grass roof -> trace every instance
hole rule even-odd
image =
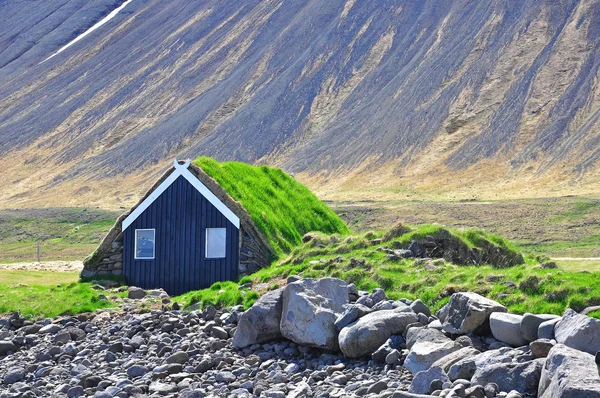
[[[349,232],[347,227],[343,221],[305,186],[280,169],[264,166],[259,167],[239,162],[228,162],[220,163],[209,157],[200,157],[193,162],[219,183],[232,198],[240,202],[248,212],[256,225],[265,235],[277,256],[288,253],[295,247],[301,244],[302,236],[308,232],[317,231],[329,234],[345,234]]]

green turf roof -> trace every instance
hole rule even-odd
[[[193,162],[219,183],[232,198],[240,202],[248,212],[256,225],[265,234],[277,257],[289,252],[300,243],[302,237],[306,232],[317,231],[329,234],[336,233],[345,235],[349,232],[344,222],[305,186],[280,169],[264,166],[259,167],[239,162],[228,162],[220,163],[211,158],[205,157],[200,157]]]

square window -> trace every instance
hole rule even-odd
[[[222,258],[226,257],[226,228],[206,228],[206,258]]]
[[[135,259],[154,259],[155,255],[155,229],[135,229]]]

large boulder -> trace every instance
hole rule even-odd
[[[558,318],[553,319],[545,321],[540,324],[538,328],[538,338],[553,339],[555,338],[555,328],[556,324],[563,318],[558,317]]]
[[[404,367],[408,369],[415,375],[419,372],[430,368],[433,363],[450,354],[463,348],[460,344],[448,338],[440,331],[433,329],[423,329],[423,332],[419,333],[420,337],[416,337],[416,341],[412,345],[404,363]]]
[[[458,379],[465,379],[470,380],[478,369],[481,369],[493,364],[505,363],[509,363],[513,362],[513,358],[517,356],[522,356],[525,352],[523,348],[517,349],[512,349],[508,347],[505,347],[494,350],[490,350],[475,356],[467,357],[453,364],[447,373],[452,382]]]
[[[282,336],[296,343],[334,351],[338,349],[338,333],[335,327],[335,323],[339,315],[343,313],[349,301],[349,293],[347,284],[341,280],[333,278],[314,279],[308,278],[288,284],[284,289],[281,321],[280,325]]]
[[[495,301],[486,298],[478,294],[470,292],[460,292],[452,295],[449,302],[440,312],[444,319],[440,318],[443,322],[443,329],[449,333],[458,334],[465,334],[476,330],[485,325],[488,321],[490,314],[496,312],[507,312],[507,308]]]
[[[567,309],[561,320],[556,323],[555,328],[555,340],[559,343],[578,350],[593,354],[600,351],[600,320],[583,315],[577,313],[571,309]]]
[[[276,339],[281,338],[280,325],[282,309],[282,302],[283,288],[281,288],[267,293],[258,299],[251,308],[242,314],[238,321],[238,324],[233,337],[233,345],[238,348],[243,348],[254,344],[267,342]]]
[[[473,376],[471,381],[473,385],[479,385],[484,386],[490,383],[496,383],[501,391],[508,391],[515,390],[522,394],[534,396],[537,392],[544,361],[543,359],[538,359],[521,363],[504,363],[494,364],[478,369]]]
[[[522,318],[520,328],[524,338],[530,342],[538,339],[538,330],[540,325],[544,322],[550,320],[559,318],[558,316],[550,314],[537,314],[525,313]]]
[[[414,312],[409,312],[393,310],[380,310],[382,311],[373,312],[364,316],[357,321],[342,329],[339,335],[339,343],[342,353],[347,357],[351,358],[368,357],[376,350],[387,341],[390,336],[401,334],[405,331],[407,325],[417,322],[417,316]]]
[[[491,314],[489,320],[492,334],[497,340],[514,347],[519,347],[528,344],[527,338],[525,339],[521,330],[521,322],[523,317],[520,315],[496,312]]]
[[[361,304],[350,304],[340,316],[336,320],[335,324],[336,330],[340,331],[342,329],[350,324],[354,322],[361,317],[373,311],[372,309],[368,307]]]
[[[537,393],[540,398],[596,398],[600,397],[600,379],[594,358],[592,355],[573,349],[561,344],[558,344],[551,349],[549,353],[542,371]]]
[[[482,353],[473,347],[464,347],[456,351],[451,353],[439,359],[431,365],[434,367],[440,367],[443,371],[447,373],[454,364],[464,359],[476,356]]]

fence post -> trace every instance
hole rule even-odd
[[[38,241],[37,244],[37,261],[38,263],[41,262],[41,248],[40,241]]]

